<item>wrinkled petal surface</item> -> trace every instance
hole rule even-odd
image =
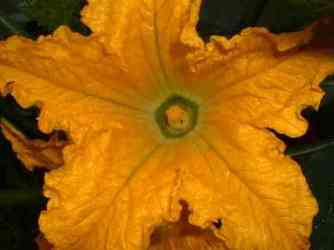
[[[83,12],[83,20],[94,31],[90,37],[84,37],[64,27],[59,28],[54,34],[34,41],[15,36],[0,43],[0,90],[2,94],[12,94],[23,108],[35,105],[41,108],[39,127],[46,134],[56,129],[65,131],[72,142],[63,149],[63,166],[46,174],[44,192],[49,199],[47,208],[40,216],[41,231],[56,250],[158,250],[162,249],[245,250],[308,250],[312,220],[317,211],[317,204],[309,189],[299,166],[284,154],[285,147],[268,128],[290,136],[301,136],[308,126],[299,112],[308,105],[317,107],[323,94],[318,84],[326,77],[334,72],[334,53],[322,47],[313,48],[308,45],[312,40],[312,27],[297,33],[274,35],[262,28],[249,28],[230,39],[216,36],[207,45],[197,36],[196,31],[200,1],[148,0],[90,0]],[[182,138],[170,139],[164,137],[154,117],[156,109],[170,96],[176,94],[188,98],[199,105],[198,120],[195,129]]]

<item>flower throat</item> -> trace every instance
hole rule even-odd
[[[179,95],[172,95],[163,102],[157,109],[155,113],[155,119],[160,129],[162,134],[167,138],[178,138],[182,137],[186,135],[194,129],[197,123],[198,115],[198,105],[194,102],[186,98]]]

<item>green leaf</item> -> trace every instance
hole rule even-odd
[[[291,31],[302,28],[307,25],[319,18],[324,16],[333,15],[334,13],[334,6],[333,1],[329,0],[284,0],[286,1],[278,0],[270,0],[266,5],[262,13],[257,21],[256,25],[268,27],[271,31],[276,32]]]
[[[24,29],[22,21],[25,21],[24,17],[18,18],[16,15],[12,16],[4,14],[4,12],[0,10],[0,38],[3,38],[7,36],[15,34],[19,34],[27,36],[29,35],[24,31]],[[19,20],[20,18],[20,22]]]
[[[0,190],[0,207],[7,206],[16,206],[18,205],[23,206],[36,205],[43,203],[44,199],[45,199],[42,194],[41,190],[37,189],[33,189],[29,188],[31,189],[12,189]]]
[[[10,32],[15,34],[18,33],[19,33],[19,29],[12,23],[11,22],[10,20],[9,22],[9,18],[8,18],[4,15],[0,13],[0,22],[3,27],[7,28]]]
[[[245,27],[256,26],[266,27],[273,32],[282,32],[295,31],[300,29],[321,17],[330,15],[334,15],[334,2],[331,0],[235,0],[231,1],[211,0],[202,2],[201,18],[198,27],[199,32],[201,36],[208,40],[209,36],[215,34],[223,35],[229,37],[237,33]]]
[[[47,32],[51,32],[61,25],[66,25],[79,32],[86,34],[88,33],[88,29],[84,25],[80,23],[80,10],[85,2],[84,0],[24,0],[21,8],[24,13],[33,20],[37,21],[38,25],[42,27],[46,28]]]
[[[201,15],[199,23],[197,28],[201,36],[207,40],[210,35],[223,35],[229,37],[239,32],[242,28],[254,25],[257,21],[258,17],[262,14],[263,9],[266,4],[267,0],[236,0],[230,1],[212,0],[210,1],[202,1]]]
[[[291,147],[287,149],[286,154],[293,157],[297,157],[305,155],[313,154],[319,152],[317,151],[322,151],[328,149],[326,148],[334,147],[334,138],[333,138],[322,141],[315,143],[317,144],[298,145]]]

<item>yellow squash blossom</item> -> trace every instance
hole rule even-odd
[[[262,28],[249,28],[230,39],[214,35],[207,44],[197,35],[196,28],[201,0],[89,0],[82,13],[84,22],[94,31],[88,38],[72,32],[66,27],[60,27],[53,35],[42,37],[35,41],[16,36],[0,43],[0,88],[2,95],[11,93],[22,107],[37,105],[41,110],[38,122],[41,131],[48,133],[54,130],[65,130],[70,144],[64,147],[62,166],[46,174],[44,193],[49,199],[46,210],[41,213],[39,223],[42,232],[56,250],[301,250],[308,249],[313,217],[317,212],[317,204],[297,163],[284,154],[285,146],[271,130],[293,137],[301,136],[308,125],[299,112],[308,105],[318,107],[323,94],[318,84],[328,75],[334,73],[334,56],[327,50],[306,46],[312,39],[312,28],[294,33],[275,35]],[[20,158],[29,162],[41,162],[25,156]],[[17,154],[24,153],[22,147],[16,146]],[[21,138],[21,145],[36,145],[27,143]],[[18,143],[13,135],[13,144]]]

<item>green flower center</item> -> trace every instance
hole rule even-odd
[[[194,129],[197,123],[198,115],[198,105],[194,102],[184,97],[177,95],[172,95],[163,102],[157,109],[155,113],[155,119],[157,123],[160,128],[162,134],[167,138],[178,138],[184,136]]]

